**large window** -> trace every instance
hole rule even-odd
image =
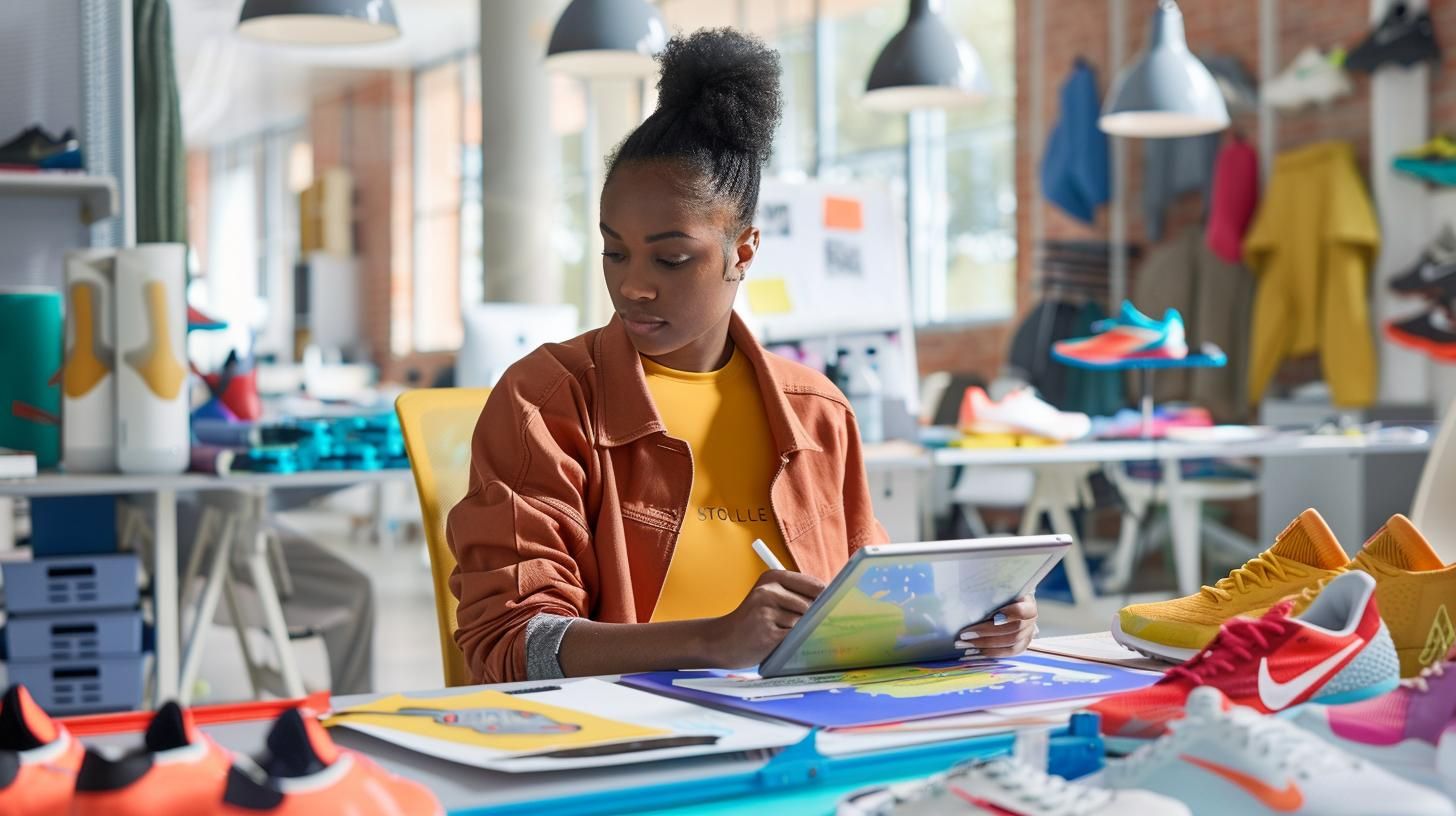
[[[461,286],[464,273],[462,221],[465,217],[465,174],[469,151],[465,144],[465,76],[470,73],[459,58],[416,73],[414,85],[414,204],[413,347],[417,352],[458,349],[462,340],[461,313]],[[479,195],[473,203],[478,214]],[[474,160],[478,173],[478,155]]]
[[[777,177],[873,181],[884,185],[908,224],[907,249],[916,322],[921,325],[1009,318],[1015,311],[1014,80],[1014,0],[947,0],[946,19],[978,52],[989,79],[990,97],[964,109],[897,115],[868,110],[860,101],[874,58],[905,21],[906,2],[896,0],[658,0],[671,31],[730,25],[751,31],[773,45],[782,56],[785,114],[768,171]],[[460,305],[481,300],[480,103],[478,68],[468,55],[415,72],[415,259],[412,333],[416,350],[454,349],[460,344]],[[563,274],[562,301],[578,305],[588,325],[601,271],[594,251],[593,198],[599,194],[598,162],[613,145],[599,143],[598,126],[602,86],[554,75],[551,86],[552,128],[561,159],[552,244]]]
[[[775,144],[770,172],[789,178],[811,177],[882,182],[906,220],[908,254],[916,323],[923,324],[1007,319],[1015,311],[1015,194],[1014,190],[1015,0],[950,0],[943,4],[948,23],[977,50],[988,78],[989,97],[963,109],[896,115],[869,110],[860,101],[874,58],[904,23],[907,5],[901,0],[741,0],[662,0],[661,7],[672,30],[731,25],[750,30],[778,49],[784,65],[785,118]]]

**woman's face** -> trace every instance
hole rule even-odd
[[[600,229],[604,240],[603,275],[614,307],[639,353],[672,369],[696,371],[711,371],[726,363],[728,325],[739,282],[751,264],[760,238],[756,227],[736,231],[729,205],[703,201],[693,193],[693,170],[665,162],[631,162],[617,167],[602,192]]]

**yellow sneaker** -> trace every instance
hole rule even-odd
[[[1456,563],[1445,565],[1427,540],[1405,516],[1396,514],[1367,541],[1350,566],[1371,574],[1376,580],[1376,602],[1397,649],[1403,678],[1417,676],[1425,668],[1443,659],[1456,642],[1456,627],[1452,624],[1456,609]]]
[[[1112,635],[1120,644],[1153,658],[1178,662],[1189,660],[1211,641],[1225,621],[1236,616],[1260,616],[1281,600],[1343,572],[1350,560],[1321,516],[1311,508],[1295,519],[1277,538],[1270,548],[1228,575],[1192,595],[1163,602],[1131,605],[1122,609],[1112,623]]]

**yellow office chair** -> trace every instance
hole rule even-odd
[[[471,681],[463,656],[454,639],[457,601],[449,589],[448,581],[456,561],[446,542],[446,514],[466,494],[473,432],[489,392],[490,388],[440,388],[415,390],[402,394],[395,403],[419,497],[434,587],[444,678],[446,686],[470,685]]]

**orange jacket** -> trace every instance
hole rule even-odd
[[[509,369],[491,393],[475,429],[468,491],[446,521],[449,545],[458,562],[449,584],[458,601],[456,641],[476,682],[526,680],[525,635],[527,621],[542,613],[620,623],[648,622],[661,591],[691,491],[693,464],[687,444],[667,435],[650,396],[637,353],[618,317],[608,324],[565,343],[541,347]],[[851,409],[839,390],[816,371],[764,351],[735,314],[729,335],[755,368],[781,465],[771,484],[771,500],[786,545],[802,572],[828,582],[857,548],[888,539],[873,515],[857,429]]]

